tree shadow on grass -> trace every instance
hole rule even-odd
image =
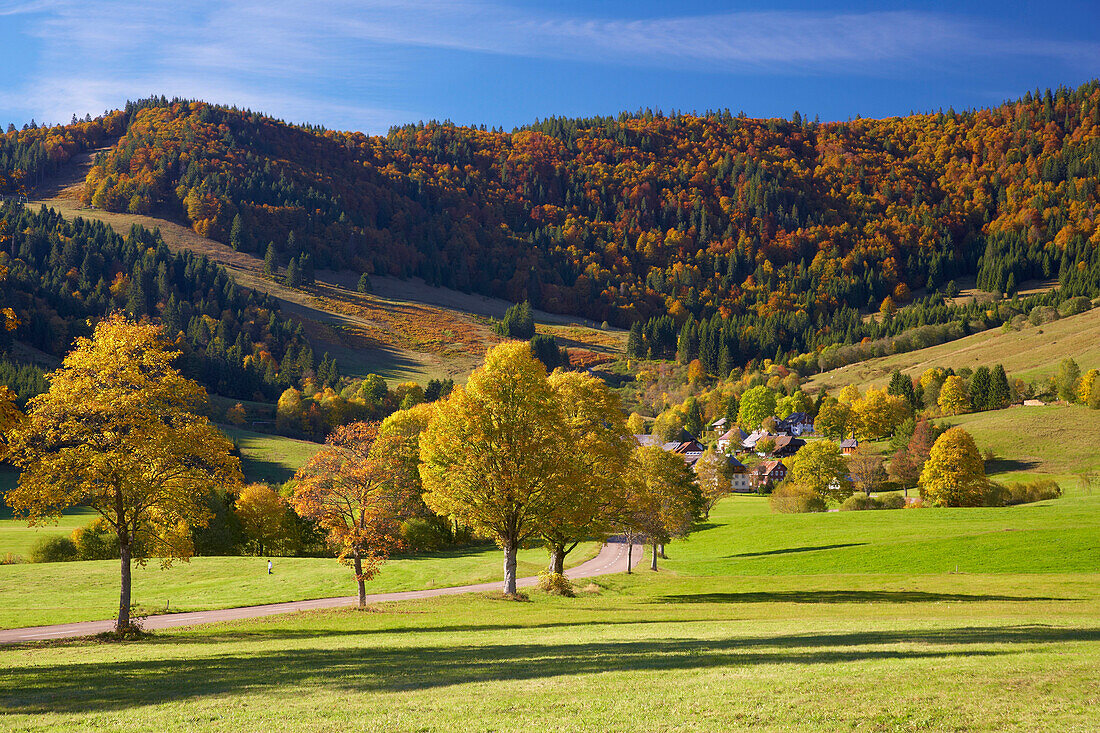
[[[1064,601],[1077,599],[1036,596],[1014,596],[991,594],[971,594],[910,591],[799,590],[792,591],[736,592],[722,592],[666,595],[656,599],[656,603],[763,603],[780,602],[810,604],[831,603],[914,603],[950,601],[957,602],[1005,601],[1012,602],[1047,601]]]
[[[869,544],[865,542],[857,542],[855,543],[849,543],[815,546],[807,546],[791,548],[785,548],[773,550],[756,552],[742,553],[726,556],[728,558],[739,558],[760,557],[776,555],[836,549],[850,547],[863,546]]]
[[[1068,629],[1039,626],[988,628],[977,627],[907,632],[874,632],[737,637],[714,640],[680,639],[605,642],[496,644],[384,645],[364,644],[327,648],[257,649],[229,654],[217,654],[218,645],[210,644],[211,654],[186,658],[132,659],[106,663],[33,664],[26,655],[0,679],[0,711],[23,714],[104,712],[232,694],[239,690],[293,689],[313,685],[337,692],[360,693],[418,690],[478,682],[528,680],[613,671],[626,672],[718,668],[746,668],[759,665],[820,665],[876,660],[905,660],[992,657],[1015,653],[1012,648],[973,648],[980,644],[1041,644],[1100,640],[1100,628]],[[171,647],[173,639],[154,640]],[[312,638],[324,642],[323,631]]]
[[[1021,472],[1032,471],[1036,469],[1041,465],[1040,461],[1032,459],[1023,459],[1001,458],[999,457],[985,463],[987,473],[994,474],[1013,472]]]

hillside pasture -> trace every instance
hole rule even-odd
[[[120,645],[78,640],[0,649],[0,705],[10,726],[21,731],[87,727],[159,730],[171,724],[197,731],[267,729],[459,730],[812,730],[1092,730],[1100,723],[1094,702],[1100,682],[1100,575],[1084,564],[1080,544],[1086,521],[1099,509],[1097,497],[1075,496],[1037,506],[994,510],[904,510],[795,517],[770,515],[761,498],[733,497],[720,502],[706,527],[689,541],[671,543],[661,571],[598,578],[572,600],[532,592],[528,603],[501,602],[486,594],[380,604],[367,614],[344,608],[160,632],[147,643]],[[985,565],[944,569],[962,537]],[[1029,545],[1003,544],[1028,535]]]
[[[823,386],[833,392],[851,383],[862,389],[886,386],[893,370],[898,369],[910,377],[919,377],[925,370],[935,367],[954,368],[988,366],[1003,364],[1010,377],[1030,380],[1054,376],[1061,360],[1072,356],[1084,371],[1100,367],[1100,307],[1090,311],[1037,326],[1027,325],[1019,331],[993,329],[942,344],[906,353],[890,355],[852,364],[815,375],[808,381],[808,389],[815,391]]]

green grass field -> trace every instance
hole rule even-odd
[[[1002,363],[1010,377],[1030,380],[1053,376],[1063,358],[1074,357],[1083,371],[1100,367],[1100,307],[1087,312],[1039,326],[1028,326],[1019,331],[1002,332],[999,328],[972,335],[958,340],[915,351],[876,358],[815,375],[809,382],[809,388],[827,387],[831,392],[853,383],[862,390],[870,386],[886,386],[894,369],[899,369],[909,376],[918,376],[931,367],[972,368]]]
[[[686,542],[673,543],[661,571],[605,577],[573,600],[533,593],[526,604],[473,595],[379,605],[373,612],[323,611],[162,632],[147,642],[118,645],[75,640],[0,649],[0,707],[8,730],[159,730],[170,727],[206,730],[733,730],[984,731],[1093,730],[1100,727],[1100,575],[1096,571],[1100,532],[1094,521],[1100,498],[1073,492],[1061,500],[1000,510],[906,510],[801,516],[770,516],[761,498],[735,496],[719,504],[706,527]]]
[[[166,605],[174,612],[203,610],[355,594],[356,588],[352,571],[332,558],[274,558],[275,574],[267,575],[265,557],[198,557],[163,571],[155,560],[133,572],[132,599],[140,614],[164,612]],[[119,561],[96,561],[0,566],[0,629],[111,618],[117,613]],[[409,590],[494,581],[503,577],[501,552],[490,545],[461,550],[391,559],[367,586],[369,593]],[[546,568],[546,551],[535,548],[520,551],[519,572],[531,576]],[[579,547],[566,558],[570,567],[594,556],[599,548],[591,543]]]
[[[297,469],[322,448],[321,444],[274,435],[254,432],[221,424],[219,428],[237,445],[241,452],[242,471],[247,481],[260,481],[277,484],[282,483],[292,478]]]

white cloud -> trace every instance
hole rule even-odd
[[[818,74],[836,72],[882,74],[943,59],[1031,55],[1077,66],[1096,64],[1100,43],[1064,43],[1017,37],[951,15],[914,12],[826,13],[820,12],[741,12],[711,15],[635,19],[570,17],[475,0],[333,0],[325,3],[284,0],[229,2],[158,0],[43,0],[0,4],[0,15],[25,14],[42,51],[17,88],[0,92],[0,108],[28,109],[49,120],[64,120],[73,112],[96,112],[151,93],[196,97],[257,108],[296,121],[312,120],[374,131],[430,113],[392,108],[393,93],[405,73],[398,62],[400,49],[412,46],[527,57],[726,73]]]

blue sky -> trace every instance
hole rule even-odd
[[[1076,85],[1100,75],[1100,2],[962,2],[882,3],[779,0],[772,2],[634,1],[428,0],[404,3],[393,0],[207,2],[203,0],[0,0],[0,122],[68,121],[72,114],[98,113],[152,93],[197,98],[260,110],[296,122],[314,122],[332,128],[384,132],[390,125],[432,118],[510,128],[549,115],[586,116],[642,108],[696,110],[726,108],[759,117],[788,116],[795,110],[826,120],[887,116],[934,109],[981,107],[1019,96],[1029,89]]]

